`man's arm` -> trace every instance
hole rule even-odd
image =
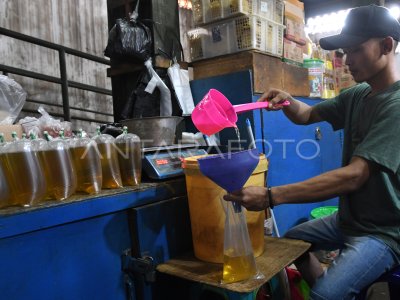
[[[273,200],[275,205],[286,203],[301,203],[322,201],[339,195],[347,194],[359,189],[368,179],[372,170],[372,164],[368,161],[360,157],[353,157],[349,164],[349,165],[330,171],[309,179],[302,182],[276,187],[271,190]]]
[[[271,193],[274,205],[293,203],[299,203],[318,202],[340,195],[349,193],[358,189],[367,181],[372,171],[372,163],[360,157],[353,157],[347,166],[330,171],[304,181],[297,183],[273,187]],[[251,186],[229,194],[225,195],[224,199],[228,201],[239,201],[246,209],[256,211],[262,210],[270,206],[271,199],[268,198],[267,189],[263,187]]]
[[[292,122],[296,124],[305,125],[323,121],[316,111],[313,106],[310,106],[304,103],[293,98],[290,94],[280,90],[276,89],[271,89],[262,95],[257,101],[268,101],[270,104],[269,110],[277,110],[282,109],[285,114]],[[278,104],[281,102],[285,100],[290,100],[290,106],[282,106]]]

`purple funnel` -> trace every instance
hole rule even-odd
[[[241,189],[252,174],[259,161],[259,153],[257,149],[253,149],[231,153],[225,153],[198,159],[199,166],[201,173],[228,192],[232,192]]]

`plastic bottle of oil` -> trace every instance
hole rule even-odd
[[[71,196],[76,191],[77,185],[77,176],[73,165],[70,151],[68,145],[64,139],[64,133],[62,129],[60,132],[60,137],[56,139],[52,139],[46,130],[43,134],[46,139],[42,141],[38,150],[38,155],[43,168],[47,184],[47,194],[50,199],[63,200]]]
[[[13,193],[12,201],[9,205],[13,206],[30,206],[40,201],[46,195],[46,183],[44,179],[44,175],[38,159],[36,151],[33,148],[32,142],[26,139],[17,140],[16,133],[13,133],[13,142],[8,143],[3,147],[4,153],[4,157],[3,162],[5,166],[5,176],[9,179]]]
[[[80,128],[77,138],[72,139],[70,142],[70,150],[73,164],[77,177],[77,186],[76,191],[77,191],[89,194],[95,194],[100,192],[102,187],[102,181],[103,181],[100,157],[97,150],[96,144],[93,140],[89,138],[83,137],[83,132]]]
[[[119,166],[118,157],[118,153],[114,142],[115,138],[108,134],[100,134],[100,129],[98,126],[97,131],[97,135],[93,139],[96,143],[100,156],[101,166],[103,178],[103,183],[102,188],[109,189],[120,188],[123,186],[122,181],[121,174]]]
[[[123,128],[123,133],[115,138],[115,144],[117,147],[118,153],[118,157],[119,165],[121,173],[122,181],[124,185],[134,186],[140,184],[141,180],[141,165],[142,167],[141,146],[140,139],[137,135],[129,133],[127,128],[125,125]]]

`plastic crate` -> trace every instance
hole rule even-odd
[[[210,23],[241,15],[254,15],[269,19],[283,25],[283,15],[284,5],[282,0],[192,0],[193,14],[193,21],[196,26]]]
[[[233,53],[246,50],[257,50],[281,57],[283,53],[283,34],[284,26],[267,19],[253,15],[244,15],[216,23],[204,25],[203,27],[192,30],[188,33],[191,57],[192,61]]]
[[[266,43],[266,47],[265,51],[267,52],[281,57],[283,54],[283,48],[284,30],[284,26],[280,24],[268,20],[267,23],[267,31],[268,31],[267,35],[268,37]]]
[[[191,30],[187,33],[189,43],[191,60],[193,61],[206,58],[203,51],[204,43],[204,38],[208,33],[206,29],[200,28],[196,28]]]

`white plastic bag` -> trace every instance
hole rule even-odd
[[[194,108],[194,104],[189,82],[189,75],[187,70],[181,69],[179,64],[176,61],[172,66],[168,68],[168,74],[173,86],[180,106],[182,110],[182,114],[187,116],[191,114]]]
[[[10,78],[4,75],[0,75],[0,124],[4,125],[9,124],[13,124],[15,120],[18,116],[26,100],[27,93],[23,89],[17,82]]]

